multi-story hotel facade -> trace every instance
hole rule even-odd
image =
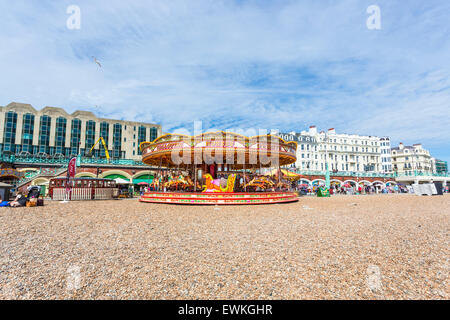
[[[309,130],[298,133],[293,132],[285,134],[280,134],[280,137],[289,141],[297,141],[298,145],[297,152],[297,161],[294,166],[300,170],[325,171],[327,162],[330,171],[334,171],[382,173],[383,171],[381,159],[381,138],[374,136],[365,136],[350,134],[339,134],[332,128],[325,131],[318,132],[316,126],[310,126]]]
[[[17,103],[13,102],[4,107],[0,107],[0,153],[7,154],[40,156],[69,157],[79,155],[88,155],[89,151],[101,136],[105,141],[111,158],[141,160],[139,144],[144,141],[152,141],[162,134],[161,125],[139,122],[97,118],[92,112],[84,111],[76,111],[71,114],[60,108],[46,107],[38,111],[28,104]],[[106,157],[103,145],[99,142],[92,152],[92,156],[102,158]]]
[[[431,156],[429,151],[423,148],[421,144],[414,144],[411,146],[406,146],[400,142],[398,147],[391,148],[391,152],[393,171],[400,175],[411,175],[419,173],[420,174],[432,174],[436,172],[434,160]]]
[[[283,140],[288,141],[293,141],[297,142],[297,161],[289,166],[296,168],[303,170],[309,170],[320,171],[320,161],[319,146],[317,142],[316,137],[300,133],[291,132],[289,133],[283,133],[279,135]]]

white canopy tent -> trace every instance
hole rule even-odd
[[[119,178],[114,179],[114,181],[118,184],[130,184],[131,182],[127,180],[123,179],[119,177]]]

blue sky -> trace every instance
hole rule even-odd
[[[315,124],[319,129],[336,128],[337,132],[390,136],[395,144],[401,141],[408,144],[421,142],[434,156],[450,161],[450,1],[367,1],[363,0],[321,1],[176,1],[3,1],[0,6],[0,106],[14,101],[28,103],[38,109],[48,106],[62,107],[71,112],[78,109],[91,110],[99,116],[160,123],[165,131],[193,130],[193,120],[202,120],[204,128],[257,128],[301,131]],[[367,6],[377,4],[381,10],[381,30],[369,30],[366,26]],[[81,30],[70,30],[65,26],[69,15],[65,12],[69,5],[78,5],[81,10]],[[93,55],[102,63],[101,69],[92,61]]]

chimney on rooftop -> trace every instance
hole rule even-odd
[[[314,135],[317,134],[317,130],[316,126],[310,126],[309,129],[309,133],[310,135]]]

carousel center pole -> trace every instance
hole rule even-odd
[[[195,163],[193,164],[194,178],[194,192],[196,192],[197,178],[197,167]]]
[[[244,160],[243,168],[244,170],[244,192],[246,192],[246,181],[245,166],[245,158]]]
[[[162,161],[162,157],[160,158],[159,171],[159,182],[161,182],[162,185],[162,174],[161,169]],[[158,191],[161,191],[161,187],[159,183],[158,182]]]
[[[278,182],[280,190],[281,192],[281,183],[280,185],[281,181],[281,169],[279,165],[278,168]]]
[[[177,178],[176,189],[178,192],[178,185],[179,181],[178,181],[180,174],[181,176],[179,169],[179,164],[177,164],[177,173],[176,171]]]

